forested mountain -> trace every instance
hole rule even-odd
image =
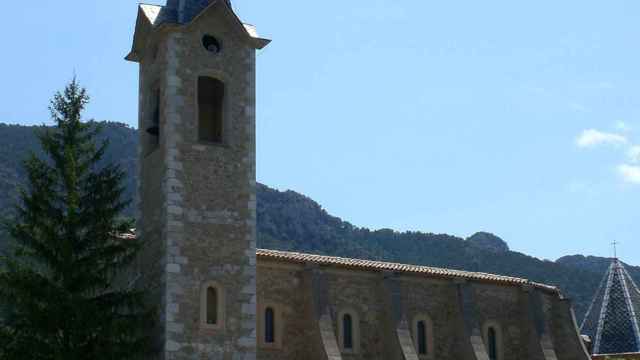
[[[36,126],[29,126],[9,125],[0,123],[0,212],[5,212],[10,209],[16,198],[16,189],[18,185],[22,184],[25,178],[25,173],[21,164],[31,151],[42,157],[42,155],[37,136],[38,132],[45,131],[46,127]],[[110,144],[104,157],[105,162],[118,162],[127,173],[132,175],[126,181],[128,196],[135,196],[134,192],[136,183],[137,151],[138,138],[135,130],[121,123],[103,122],[99,124],[105,128],[98,138],[101,142],[106,139]],[[133,204],[126,215],[132,216]]]
[[[582,317],[609,262],[607,258],[585,257],[580,255],[564,257],[555,262],[542,260],[509,250],[508,244],[494,234],[478,233],[467,239],[447,235],[416,232],[398,232],[388,229],[374,230],[358,227],[329,214],[316,202],[305,196],[292,191],[281,192],[264,185],[258,185],[258,247],[390,261],[493,273],[527,278],[534,281],[560,286],[565,294],[573,299],[578,319]],[[18,186],[25,179],[20,163],[30,151],[39,151],[35,133],[43,128],[0,124],[0,208],[7,216]],[[137,131],[123,124],[105,122],[102,136],[111,142],[106,160],[119,162],[130,175],[127,181],[128,193],[134,198],[137,172]],[[640,279],[640,267],[627,268],[635,279]],[[133,209],[128,209],[126,216],[135,216]]]

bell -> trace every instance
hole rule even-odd
[[[153,136],[158,136],[159,134],[159,127],[158,125],[154,125],[146,129],[147,133]]]

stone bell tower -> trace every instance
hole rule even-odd
[[[233,11],[229,0],[169,0],[166,6],[140,5],[132,49],[126,60],[139,63],[139,128],[140,132],[139,171],[140,216],[137,227],[138,237],[145,245],[139,264],[139,283],[150,289],[150,304],[157,306],[159,323],[153,329],[158,359],[256,359],[256,277],[255,84],[255,53],[270,42],[258,37],[254,28],[241,22]]]

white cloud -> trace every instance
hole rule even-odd
[[[617,145],[623,145],[629,143],[626,137],[619,134],[602,132],[594,129],[589,129],[583,131],[577,139],[576,143],[578,147],[591,147],[604,144]]]
[[[594,129],[588,129],[583,131],[576,139],[576,146],[584,148],[607,145],[616,147],[616,152],[623,156],[626,155],[626,160],[615,167],[616,172],[619,178],[624,182],[629,184],[640,185],[640,144],[631,141],[629,137],[633,129],[623,121],[619,121],[615,123],[616,132],[605,132]],[[582,183],[572,183],[569,187],[569,191],[574,192],[585,192],[586,188]]]
[[[620,164],[617,169],[619,174],[625,182],[636,184],[640,184],[640,166],[631,165],[625,164]]]

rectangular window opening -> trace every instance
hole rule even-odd
[[[347,314],[345,314],[343,318],[343,348],[347,350],[353,350],[353,323],[351,315]]]
[[[146,125],[144,129],[146,138],[146,144],[145,148],[147,154],[152,152],[159,146],[160,130],[160,89],[155,88],[152,92],[147,101],[148,111],[148,115],[146,115],[145,125]]]
[[[218,298],[217,289],[212,287],[207,288],[206,303],[206,321],[208,325],[216,325],[218,322]]]
[[[223,142],[224,108],[225,86],[223,82],[217,79],[209,77],[199,77],[198,80],[198,132],[199,140],[204,142],[219,143]]]
[[[275,343],[275,317],[274,310],[270,307],[265,310],[265,343],[270,344]]]
[[[417,333],[418,347],[418,351],[419,355],[426,355],[428,350],[427,347],[427,342],[426,325],[425,321],[419,321],[417,324]]]

